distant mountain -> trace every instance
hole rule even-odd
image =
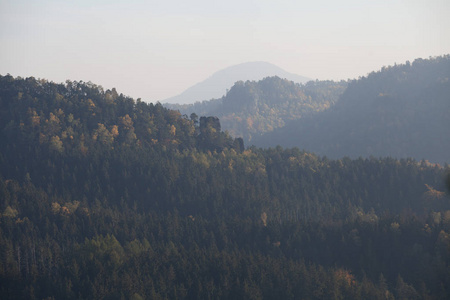
[[[193,103],[197,101],[209,100],[215,98],[220,98],[225,95],[226,91],[237,81],[258,80],[271,76],[277,76],[281,78],[285,78],[296,83],[303,83],[309,81],[310,79],[306,77],[290,73],[272,64],[265,62],[248,62],[226,68],[215,73],[205,80],[189,88],[180,94],[179,95],[160,101],[163,103],[173,103],[184,104]]]
[[[287,125],[252,141],[254,145],[266,147],[280,145],[284,147],[297,147],[333,158],[350,157],[389,156],[397,158],[412,157],[419,160],[424,159],[440,163],[450,163],[450,55],[429,59],[418,59],[411,63],[388,67],[351,82],[335,106],[328,110],[310,117],[294,121]]]
[[[181,113],[190,116],[192,112],[199,116],[219,116],[223,129],[228,131],[231,135],[242,137],[246,144],[255,137],[282,127],[287,123],[329,108],[343,92],[347,86],[347,82],[319,81],[310,81],[305,84],[300,84],[274,76],[265,78],[259,81],[237,81],[223,98],[183,105],[177,104],[165,104],[168,108],[177,110]]]

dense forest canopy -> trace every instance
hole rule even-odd
[[[374,156],[379,157],[391,156],[397,158],[413,157],[417,160],[426,159],[434,163],[446,164],[450,162],[450,71],[450,55],[426,59],[417,59],[413,62],[383,68],[366,76],[350,82],[347,89],[330,109],[306,118],[295,120],[278,129],[252,140],[252,144],[266,147],[280,145],[284,147],[297,147],[332,158],[340,158],[347,156],[353,158]]]
[[[187,116],[158,104],[148,104],[90,83],[68,81],[64,85],[33,78],[16,78],[0,75],[0,298],[5,299],[265,299],[441,299],[450,297],[450,201],[443,182],[449,167],[411,159],[369,158],[333,160],[294,148],[245,148],[242,139],[230,137],[217,117],[191,115]],[[239,83],[236,88],[248,89],[257,83]]]

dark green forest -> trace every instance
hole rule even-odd
[[[372,72],[366,76],[349,82],[348,87],[330,108],[313,115],[286,123],[286,125],[262,136],[257,136],[251,141],[254,145],[267,147],[277,145],[285,147],[296,147],[333,158],[348,156],[352,158],[376,156],[402,158],[412,157],[418,160],[426,159],[434,163],[446,164],[450,162],[450,95],[450,55],[424,59],[417,59],[412,62],[386,67],[376,72]]]
[[[61,84],[33,78],[17,78],[7,75],[0,78],[0,299],[445,299],[450,297],[450,201],[445,183],[450,168],[422,160],[385,158],[331,159],[294,148],[268,148],[244,147],[244,141],[222,131],[221,121],[216,117],[185,115],[157,104],[149,104],[91,83],[71,81]]]

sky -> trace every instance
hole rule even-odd
[[[119,93],[149,102],[157,102],[178,94],[221,69],[244,62],[265,61],[276,65],[289,72],[319,80],[344,80],[357,78],[390,65],[404,63],[415,59],[450,54],[450,0],[379,0],[375,1],[351,0],[332,1],[328,0],[291,1],[287,0],[230,0],[226,1],[206,0],[158,0],[87,0],[68,1],[60,0],[0,0],[0,75],[42,78],[59,83],[67,80],[90,81],[107,89],[116,88]]]

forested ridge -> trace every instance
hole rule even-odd
[[[297,120],[327,109],[335,103],[347,86],[347,82],[321,81],[310,81],[305,84],[300,84],[276,76],[265,78],[259,81],[237,81],[222,98],[182,105],[172,104],[164,104],[169,108],[179,111],[183,114],[212,115],[220,118],[223,128],[235,137],[242,137],[246,143],[250,142],[255,138],[283,127],[290,121]]]
[[[90,83],[69,81],[59,84],[33,78],[14,78],[8,75],[0,78],[0,299],[350,299],[444,299],[450,297],[450,204],[444,181],[449,167],[411,159],[369,158],[332,160],[296,149],[244,147],[242,139],[234,139],[222,131],[219,119],[211,117],[184,116],[159,104],[148,104]]]
[[[432,162],[442,164],[450,162],[450,124],[450,54],[426,59],[417,59],[412,62],[385,67],[380,70],[349,82],[348,86],[333,106],[326,110],[288,123],[284,126],[262,136],[257,136],[251,141],[254,145],[267,147],[277,145],[285,147],[296,147],[333,158],[348,156],[352,158],[376,156],[402,158],[412,157],[418,160],[426,159]]]

